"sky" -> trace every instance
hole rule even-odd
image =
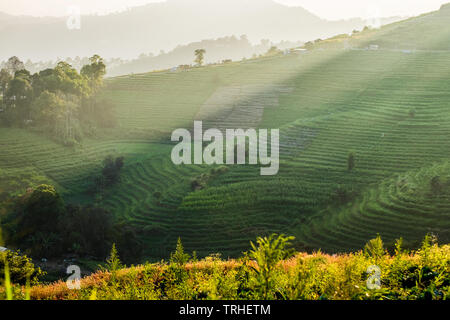
[[[381,17],[398,16],[414,16],[423,13],[436,10],[444,3],[450,2],[450,0],[273,0],[277,2],[292,6],[296,5],[301,6],[322,18],[332,20],[345,19],[356,17],[369,18],[375,16]],[[160,2],[165,0],[0,0],[0,12],[16,15],[49,16],[66,16],[71,7],[76,6],[80,8],[82,14],[93,14],[91,13],[103,14],[123,10],[129,7],[141,5],[152,2]]]

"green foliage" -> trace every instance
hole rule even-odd
[[[273,46],[267,51],[266,55],[270,56],[279,54],[280,52],[281,54],[281,50],[280,50],[275,46]]]
[[[189,260],[190,259],[190,255],[184,252],[184,248],[181,241],[181,238],[178,238],[177,244],[176,247],[175,252],[172,253],[170,259],[171,263],[177,264],[177,265],[181,266],[186,264]]]
[[[108,271],[116,271],[123,267],[119,257],[118,251],[117,251],[115,243],[113,243],[110,254],[107,260],[106,259],[107,264],[106,267]]]
[[[5,231],[7,244],[22,248],[26,252],[35,257],[44,257],[48,258],[60,256],[62,254],[74,254],[80,256],[91,256],[103,258],[107,255],[111,242],[115,240],[120,242],[120,247],[127,250],[126,260],[137,260],[140,256],[140,244],[131,228],[126,226],[117,227],[113,224],[111,215],[107,210],[92,206],[83,206],[65,205],[61,197],[52,185],[41,185],[33,189],[29,189],[25,195],[19,196],[11,206],[11,211],[2,221]]]
[[[120,178],[120,172],[124,165],[124,157],[119,157],[115,158],[112,156],[107,156],[103,162],[103,169],[102,167],[101,175],[94,178],[94,185],[95,191],[104,191],[104,189],[110,187],[118,182]]]
[[[195,59],[195,63],[199,66],[201,66],[203,64],[204,60],[204,56],[206,52],[206,50],[202,49],[196,49],[194,53],[196,58]]]
[[[64,210],[64,203],[60,195],[56,191],[54,187],[50,185],[40,185],[33,190],[27,195],[24,198],[23,214],[20,218],[19,228],[29,234],[33,234],[39,231],[42,232],[46,232],[50,233],[55,231],[60,215]]]
[[[381,259],[386,253],[383,242],[380,235],[378,234],[376,238],[371,240],[365,245],[364,249],[364,253],[368,256],[374,259],[375,263]]]
[[[113,284],[116,280],[117,276],[117,271],[124,267],[120,259],[115,243],[113,243],[111,249],[109,257],[106,260],[106,266],[102,267],[103,270],[111,272]]]
[[[0,284],[3,284],[7,279],[13,284],[17,284],[24,285],[28,282],[32,284],[36,284],[39,280],[39,278],[45,274],[39,267],[35,267],[31,259],[25,255],[21,255],[20,252],[15,252],[13,251],[7,250],[0,253]],[[5,273],[8,273],[8,279],[5,278]]]
[[[102,170],[102,174],[104,179],[104,183],[105,185],[109,185],[113,184],[117,182],[119,178],[120,171],[124,165],[124,157],[117,157],[115,160],[112,156],[108,156],[104,161],[104,166]]]
[[[111,109],[105,102],[97,103],[95,99],[102,85],[106,67],[102,59],[96,54],[90,59],[90,64],[83,67],[80,73],[66,62],[58,62],[55,68],[43,70],[32,75],[26,70],[20,60],[14,57],[9,60],[6,69],[0,71],[0,88],[3,95],[1,116],[6,124],[19,126],[30,125],[37,127],[50,134],[53,138],[70,146],[80,142],[83,135],[81,120],[85,121],[90,115],[103,127],[114,125],[114,118],[111,114]],[[104,120],[97,116],[99,112],[103,112],[105,116]],[[97,105],[100,110],[93,110]]]
[[[60,236],[61,247],[67,252],[82,256],[92,256],[100,258],[104,258],[107,254],[113,240],[121,237],[115,233],[112,217],[110,213],[104,209],[92,206],[77,206],[69,205],[60,219],[58,233]]]
[[[265,299],[270,298],[269,293],[274,284],[274,271],[277,265],[280,261],[289,257],[294,253],[294,249],[289,249],[290,241],[294,240],[294,237],[286,237],[282,235],[273,234],[268,237],[258,238],[257,241],[257,247],[252,241],[251,244],[252,249],[249,253],[249,258],[256,261],[257,267],[251,267],[256,274],[257,281],[261,288],[263,298]]]
[[[103,59],[99,55],[95,55],[90,58],[90,64],[83,66],[80,72],[82,76],[85,76],[89,81],[89,87],[93,93],[97,93],[99,89],[103,86],[103,78],[106,73],[106,66]]]
[[[258,248],[254,245],[250,254],[239,260],[221,260],[218,255],[211,255],[199,261],[181,264],[160,262],[119,270],[114,267],[110,268],[116,272],[110,277],[99,274],[83,281],[82,290],[68,290],[63,282],[44,287],[31,288],[31,299],[90,299],[94,297],[101,300],[116,299],[205,300],[209,299],[230,300],[261,300],[265,299],[292,300],[443,300],[449,299],[450,273],[450,245],[440,246],[429,237],[418,251],[413,251],[409,254],[398,251],[392,256],[387,253],[379,256],[376,266],[380,269],[380,289],[371,289],[367,286],[368,280],[373,274],[368,274],[369,267],[374,267],[374,258],[361,251],[331,256],[318,252],[313,254],[297,253],[290,259],[284,259],[291,254],[287,249],[288,237],[273,236],[259,239]],[[270,279],[267,288],[261,270],[270,265]],[[250,255],[257,257],[257,261],[249,261]],[[377,243],[381,240],[373,239]]]
[[[219,166],[221,167],[213,168],[207,173],[203,173],[196,177],[192,178],[190,182],[192,190],[199,190],[203,189],[207,187],[209,182],[215,178],[229,171],[228,167],[224,166]]]

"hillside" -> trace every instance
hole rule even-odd
[[[410,50],[450,50],[450,28],[447,22],[450,17],[450,3],[442,6],[440,10],[432,13],[422,15],[422,16],[398,23],[383,27],[380,31],[368,36],[368,39],[362,39],[364,44],[369,42],[378,44],[381,48],[386,48]]]
[[[109,79],[102,95],[114,102],[119,127],[98,132],[77,147],[66,148],[31,130],[0,128],[0,173],[5,184],[0,185],[3,199],[47,179],[56,185],[66,201],[76,203],[93,203],[106,208],[135,227],[144,244],[145,258],[158,260],[167,256],[180,236],[189,253],[196,250],[201,257],[215,251],[231,257],[239,255],[255,237],[274,232],[296,235],[295,247],[299,250],[321,249],[328,253],[358,250],[379,232],[389,246],[401,236],[408,246],[416,246],[425,233],[434,233],[444,244],[450,241],[448,160],[450,156],[450,92],[450,51],[439,50],[435,47],[420,51],[383,50],[378,50],[314,50],[191,69],[131,75]],[[171,161],[170,133],[177,128],[191,128],[194,120],[205,120],[205,127],[232,128],[280,128],[280,171],[276,177],[260,177],[259,166],[230,166],[218,175],[210,167],[202,165],[175,166]],[[101,161],[109,154],[126,156],[120,183],[106,190],[102,196],[93,197],[86,192],[93,175],[101,170]],[[448,14],[446,6],[440,11],[382,28],[383,39],[394,39],[398,30],[415,27],[426,30],[429,23],[439,21],[443,31],[427,38],[428,43],[445,43],[448,27],[441,18]],[[202,179],[202,173],[210,177],[200,190],[192,187],[192,181]],[[351,152],[356,158],[354,170],[348,170],[348,157]],[[377,31],[370,31],[371,41],[377,37]]]
[[[198,41],[233,35],[237,37],[246,34],[252,43],[258,43],[263,39],[269,39],[274,42],[286,41],[305,41],[318,38],[325,38],[338,33],[348,33],[355,29],[361,29],[366,25],[362,19],[353,19],[345,21],[325,21],[300,7],[287,7],[269,0],[194,0],[188,1],[171,0],[133,8],[127,11],[103,16],[82,16],[80,30],[69,30],[66,25],[67,18],[46,18],[16,17],[3,14],[0,17],[0,42],[5,43],[14,43],[14,46],[3,46],[0,55],[0,61],[5,60],[14,55],[24,60],[47,60],[62,57],[91,56],[99,53],[102,57],[128,59],[135,58],[141,54],[158,53],[162,50],[173,50],[176,46]],[[383,19],[383,23],[391,22],[400,18]]]
[[[446,4],[441,6],[440,10],[424,14],[418,17],[412,18],[402,21],[386,25],[378,29],[367,30],[355,33],[350,36],[345,34],[334,37],[329,39],[309,45],[315,48],[343,48],[366,49],[371,46],[378,46],[379,49],[388,50],[398,50],[407,53],[414,51],[446,51],[450,50],[450,28],[447,23],[450,17],[450,4]]]

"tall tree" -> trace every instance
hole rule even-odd
[[[18,57],[14,56],[10,58],[9,58],[7,62],[6,63],[6,70],[12,75],[13,75],[18,71],[25,69],[25,65],[24,64]]]
[[[89,82],[89,86],[93,95],[102,87],[103,83],[103,78],[106,73],[106,66],[103,59],[98,55],[94,55],[89,59],[90,63],[82,67],[81,71],[81,75],[86,77]]]
[[[5,98],[7,89],[8,89],[9,83],[12,79],[12,77],[9,72],[5,69],[1,69],[0,72],[0,93],[2,97],[2,104],[0,104],[0,106],[4,103],[3,99]]]
[[[66,94],[71,94],[80,97],[84,97],[89,94],[89,90],[88,85],[83,76],[80,75],[76,69],[75,69],[69,64],[65,62],[61,61],[57,65],[54,69],[54,73],[57,79],[58,89]]]
[[[203,64],[204,60],[204,56],[206,52],[206,50],[204,49],[198,49],[196,50],[195,51],[195,61],[197,65],[201,66]]]
[[[39,96],[32,104],[32,116],[38,123],[43,125],[52,127],[56,131],[53,133],[57,134],[56,130],[58,121],[64,118],[65,112],[65,102],[63,97],[52,92],[45,90]]]
[[[97,102],[97,94],[103,85],[103,78],[106,73],[106,66],[103,59],[98,55],[93,55],[89,60],[90,64],[84,65],[80,72],[82,76],[86,79],[90,90],[88,99],[84,99],[83,103],[83,107],[84,115],[87,116],[87,121],[91,117],[93,112],[96,108]]]
[[[15,73],[15,77],[9,83],[4,97],[3,97],[5,104],[8,108],[8,113],[13,114],[14,121],[21,119],[26,120],[30,119],[30,106],[33,96],[33,91],[30,72],[24,70],[20,70]]]

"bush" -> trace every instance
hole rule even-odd
[[[15,252],[7,250],[0,253],[0,284],[5,280],[5,262],[7,262],[9,270],[10,279],[13,284],[25,285],[28,281],[32,284],[36,284],[41,276],[45,274],[40,268],[34,266],[31,259],[24,255],[21,255],[20,252]]]
[[[101,190],[106,187],[110,186],[118,182],[120,177],[120,172],[124,165],[124,157],[119,157],[115,158],[111,156],[107,156],[103,162],[103,166],[102,170],[101,175],[94,178],[94,184],[97,191]]]

